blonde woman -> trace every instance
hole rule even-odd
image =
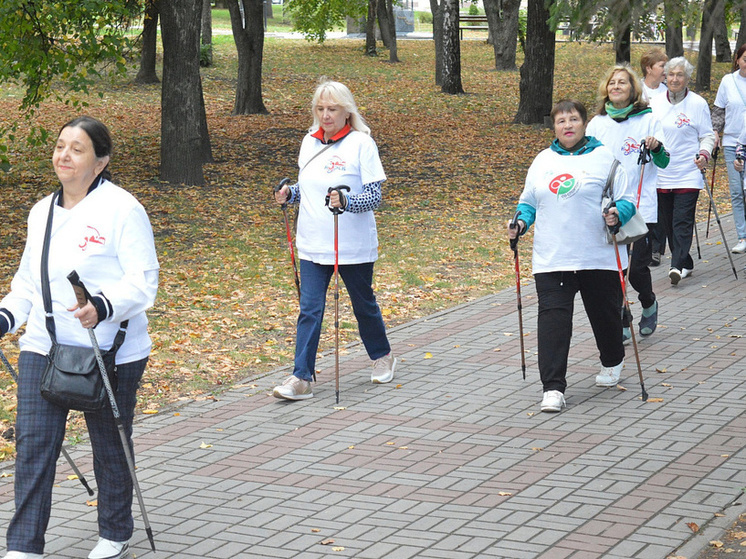
[[[348,88],[339,82],[323,81],[315,91],[311,106],[313,123],[302,143],[300,151],[298,183],[292,186],[285,185],[275,193],[276,203],[299,204],[297,243],[301,274],[300,303],[293,374],[272,392],[275,397],[288,400],[301,400],[313,397],[312,382],[327,293],[335,262],[333,216],[328,206],[344,210],[338,221],[338,250],[339,272],[350,296],[362,340],[369,356],[373,362],[372,383],[387,383],[393,381],[396,361],[392,355],[381,313],[372,288],[373,270],[378,244],[374,211],[382,201],[382,184],[386,178],[376,146]],[[329,189],[341,185],[349,186],[349,193]]]

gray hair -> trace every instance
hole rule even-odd
[[[687,79],[690,79],[694,71],[694,67],[687,59],[682,56],[670,59],[664,66],[664,71],[667,75],[672,69],[682,67],[686,75]]]

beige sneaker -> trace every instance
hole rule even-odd
[[[394,378],[394,374],[397,360],[390,352],[389,354],[374,361],[373,368],[371,375],[371,382],[378,384],[390,383]]]
[[[313,394],[310,382],[300,379],[293,375],[286,378],[280,386],[276,386],[273,391],[273,396],[280,399],[293,400],[300,400],[312,398]]]

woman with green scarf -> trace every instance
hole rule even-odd
[[[643,96],[641,81],[629,66],[616,66],[607,71],[600,83],[598,95],[600,103],[598,113],[590,122],[587,129],[587,134],[596,138],[609,148],[625,169],[638,211],[646,221],[650,232],[654,229],[658,219],[656,185],[658,168],[666,168],[670,157],[663,145],[663,130],[658,120],[654,116]],[[652,258],[651,232],[633,244],[628,271],[630,284],[637,292],[642,308],[642,314],[639,324],[640,336],[650,336],[657,329],[658,305],[653,289],[649,264]],[[625,322],[623,326],[623,339],[625,343],[631,339],[630,324]],[[653,164],[645,164],[640,155],[650,152]]]

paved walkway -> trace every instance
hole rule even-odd
[[[415,558],[660,559],[673,555],[692,559],[744,509],[740,499],[746,482],[746,338],[744,334],[744,277],[734,281],[714,220],[708,242],[701,224],[702,254],[694,275],[673,288],[666,277],[667,263],[654,271],[661,310],[659,331],[639,344],[649,401],[644,404],[630,348],[621,388],[603,389],[593,386],[598,367],[595,347],[582,308],[576,318],[567,394],[568,408],[559,414],[539,413],[540,390],[535,353],[536,299],[532,284],[523,287],[528,379],[521,379],[514,290],[508,290],[391,330],[391,340],[402,361],[396,382],[377,387],[369,383],[369,362],[358,344],[348,348],[341,360],[341,405],[334,403],[333,355],[318,363],[323,370],[312,401],[284,403],[267,394],[289,371],[283,370],[248,380],[218,398],[192,402],[172,412],[139,418],[135,428],[138,472],[159,552],[151,555],[138,510],[133,545],[135,556],[194,558]],[[96,515],[78,481],[68,480],[69,467],[60,461],[47,547],[48,558],[85,558],[96,540]],[[0,478],[0,516],[5,526],[12,515],[12,477]],[[89,445],[80,443],[71,454],[92,479]],[[740,274],[746,258],[738,255],[735,260]]]

